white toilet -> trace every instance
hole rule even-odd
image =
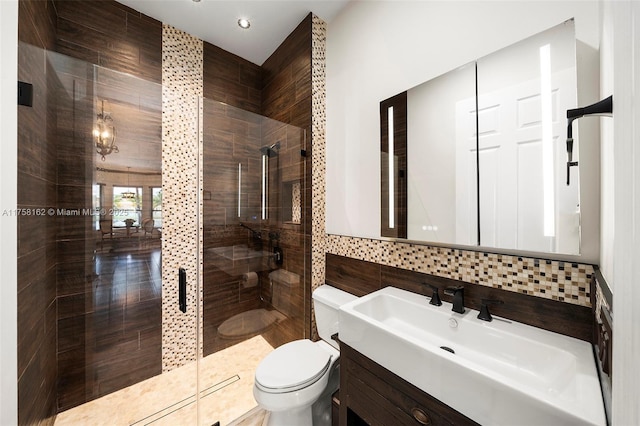
[[[269,412],[268,425],[273,426],[314,426],[331,424],[331,396],[339,386],[339,347],[337,342],[331,339],[332,335],[338,332],[338,307],[358,297],[327,285],[322,285],[312,293],[317,327],[321,340],[314,342],[308,339],[296,340],[277,348],[263,359],[257,368],[255,373],[254,396],[259,405]]]

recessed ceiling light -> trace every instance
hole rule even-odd
[[[193,0],[193,2],[199,2],[202,0]]]
[[[240,18],[238,21],[238,25],[242,28],[244,29],[248,29],[250,26],[250,22],[249,20],[244,18]]]

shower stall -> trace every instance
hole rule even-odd
[[[19,79],[33,86],[33,106],[19,106],[18,207],[25,214],[18,215],[18,355],[19,423],[48,420],[63,424],[110,419],[112,424],[225,424],[255,406],[251,392],[254,366],[274,347],[307,336],[308,294],[304,270],[310,251],[305,210],[308,180],[305,157],[307,138],[303,129],[197,95],[171,104],[171,93],[160,84],[20,42]],[[181,143],[193,148],[194,155],[185,157],[172,150]],[[193,247],[191,262],[183,264],[185,243]],[[193,105],[195,114],[181,114],[184,105]],[[179,279],[179,269],[184,267],[186,280]]]
[[[203,349],[205,356],[253,336],[263,335],[273,347],[304,336],[304,275],[305,257],[302,216],[303,197],[305,136],[303,130],[268,118],[223,104],[204,99],[203,234],[203,289],[204,311]],[[286,272],[291,285],[284,290],[278,288],[274,299],[274,286],[282,283],[276,278]],[[282,292],[286,292],[287,303],[280,303]]]

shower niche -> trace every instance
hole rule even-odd
[[[302,193],[301,188],[302,184],[300,180],[297,181],[289,181],[283,183],[284,190],[283,193],[283,207],[282,211],[283,215],[283,222],[290,224],[301,224],[302,202]]]

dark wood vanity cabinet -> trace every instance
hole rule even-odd
[[[458,426],[478,424],[424,392],[343,343],[341,342],[339,408],[339,426],[359,426],[365,424],[373,426],[428,425],[453,425]]]

